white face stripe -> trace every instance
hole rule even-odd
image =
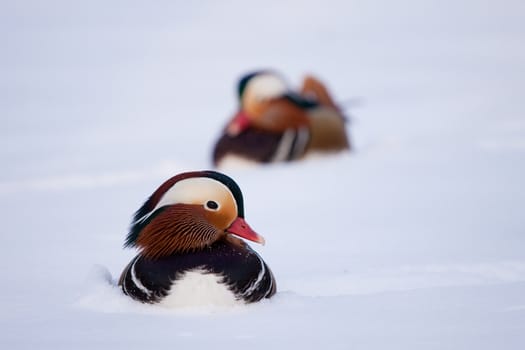
[[[226,185],[214,179],[206,177],[199,177],[197,178],[190,178],[178,181],[162,196],[155,208],[146,215],[145,218],[160,208],[164,206],[180,203],[181,204],[204,204],[210,200],[215,201],[220,207],[225,205],[230,201],[233,203],[236,213],[238,209],[236,201],[233,195]]]
[[[252,78],[248,83],[246,90],[246,94],[258,99],[268,99],[277,97],[281,96],[287,92],[288,90],[286,83],[279,77],[275,75],[269,74],[262,74]]]

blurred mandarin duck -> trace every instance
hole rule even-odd
[[[230,162],[238,160],[259,163],[264,163],[295,160],[315,152],[335,152],[350,149],[345,127],[345,118],[323,84],[312,76],[305,77],[301,88],[298,93],[291,90],[280,76],[270,71],[260,71],[244,76],[238,83],[239,111],[227,125],[215,146],[213,160],[215,166],[222,167]]]
[[[175,307],[214,305],[231,305],[254,302],[273,296],[276,291],[276,284],[272,272],[260,256],[238,237],[264,244],[264,238],[251,229],[244,218],[244,205],[241,190],[234,180],[223,174],[212,171],[196,171],[176,175],[162,184],[135,214],[125,245],[139,248],[139,253],[125,268],[120,278],[119,284],[125,294],[140,302]]]

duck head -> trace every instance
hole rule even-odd
[[[177,253],[182,253],[203,248],[230,235],[235,235],[264,245],[264,238],[251,229],[244,218],[243,196],[240,189],[233,179],[221,173],[213,171],[198,171],[182,173],[171,178],[162,184],[149,198],[135,214],[124,246],[138,247],[143,256],[154,259]]]
[[[287,83],[283,78],[273,71],[266,70],[264,71],[259,71],[248,74],[241,78],[238,84],[238,97],[241,108],[249,114],[259,114],[262,106],[272,100],[284,96],[289,90]]]
[[[293,101],[293,93],[284,79],[276,73],[268,70],[264,70],[248,74],[241,78],[238,84],[238,88],[239,110],[226,128],[226,132],[231,136],[235,136],[244,130],[251,126],[263,130],[274,132],[282,132],[289,128],[293,128],[306,125],[307,121],[304,115],[304,110]]]

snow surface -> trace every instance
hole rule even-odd
[[[525,349],[525,1],[264,1],[32,1],[0,1],[0,119],[0,210],[1,214],[0,349],[228,348],[378,349]],[[169,310],[135,303],[122,295],[113,283],[136,252],[121,248],[132,214],[162,181],[183,170],[210,168],[211,147],[225,121],[235,109],[234,81],[247,70],[268,67],[278,69],[296,86],[304,73],[314,73],[326,81],[338,100],[359,99],[359,105],[351,105],[353,153],[264,168],[230,171],[245,194],[247,222],[267,239],[266,247],[255,247],[271,267],[279,283],[276,298],[257,304],[226,309]]]

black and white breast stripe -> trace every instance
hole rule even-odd
[[[304,154],[310,135],[309,131],[307,127],[296,129],[287,129],[283,134],[273,156],[272,161],[278,162],[297,159]]]
[[[121,276],[120,282],[123,292],[135,299],[145,303],[158,303],[170,294],[170,290],[178,283],[184,283],[184,276],[187,271],[200,271],[205,274],[213,274],[220,277],[220,282],[233,293],[236,299],[249,303],[258,301],[264,298],[268,298],[276,292],[275,280],[271,271],[258,254],[246,245],[241,246],[225,240],[220,240],[209,247],[198,251],[182,254],[175,254],[164,258],[153,260],[147,259],[139,255],[131,261]]]

